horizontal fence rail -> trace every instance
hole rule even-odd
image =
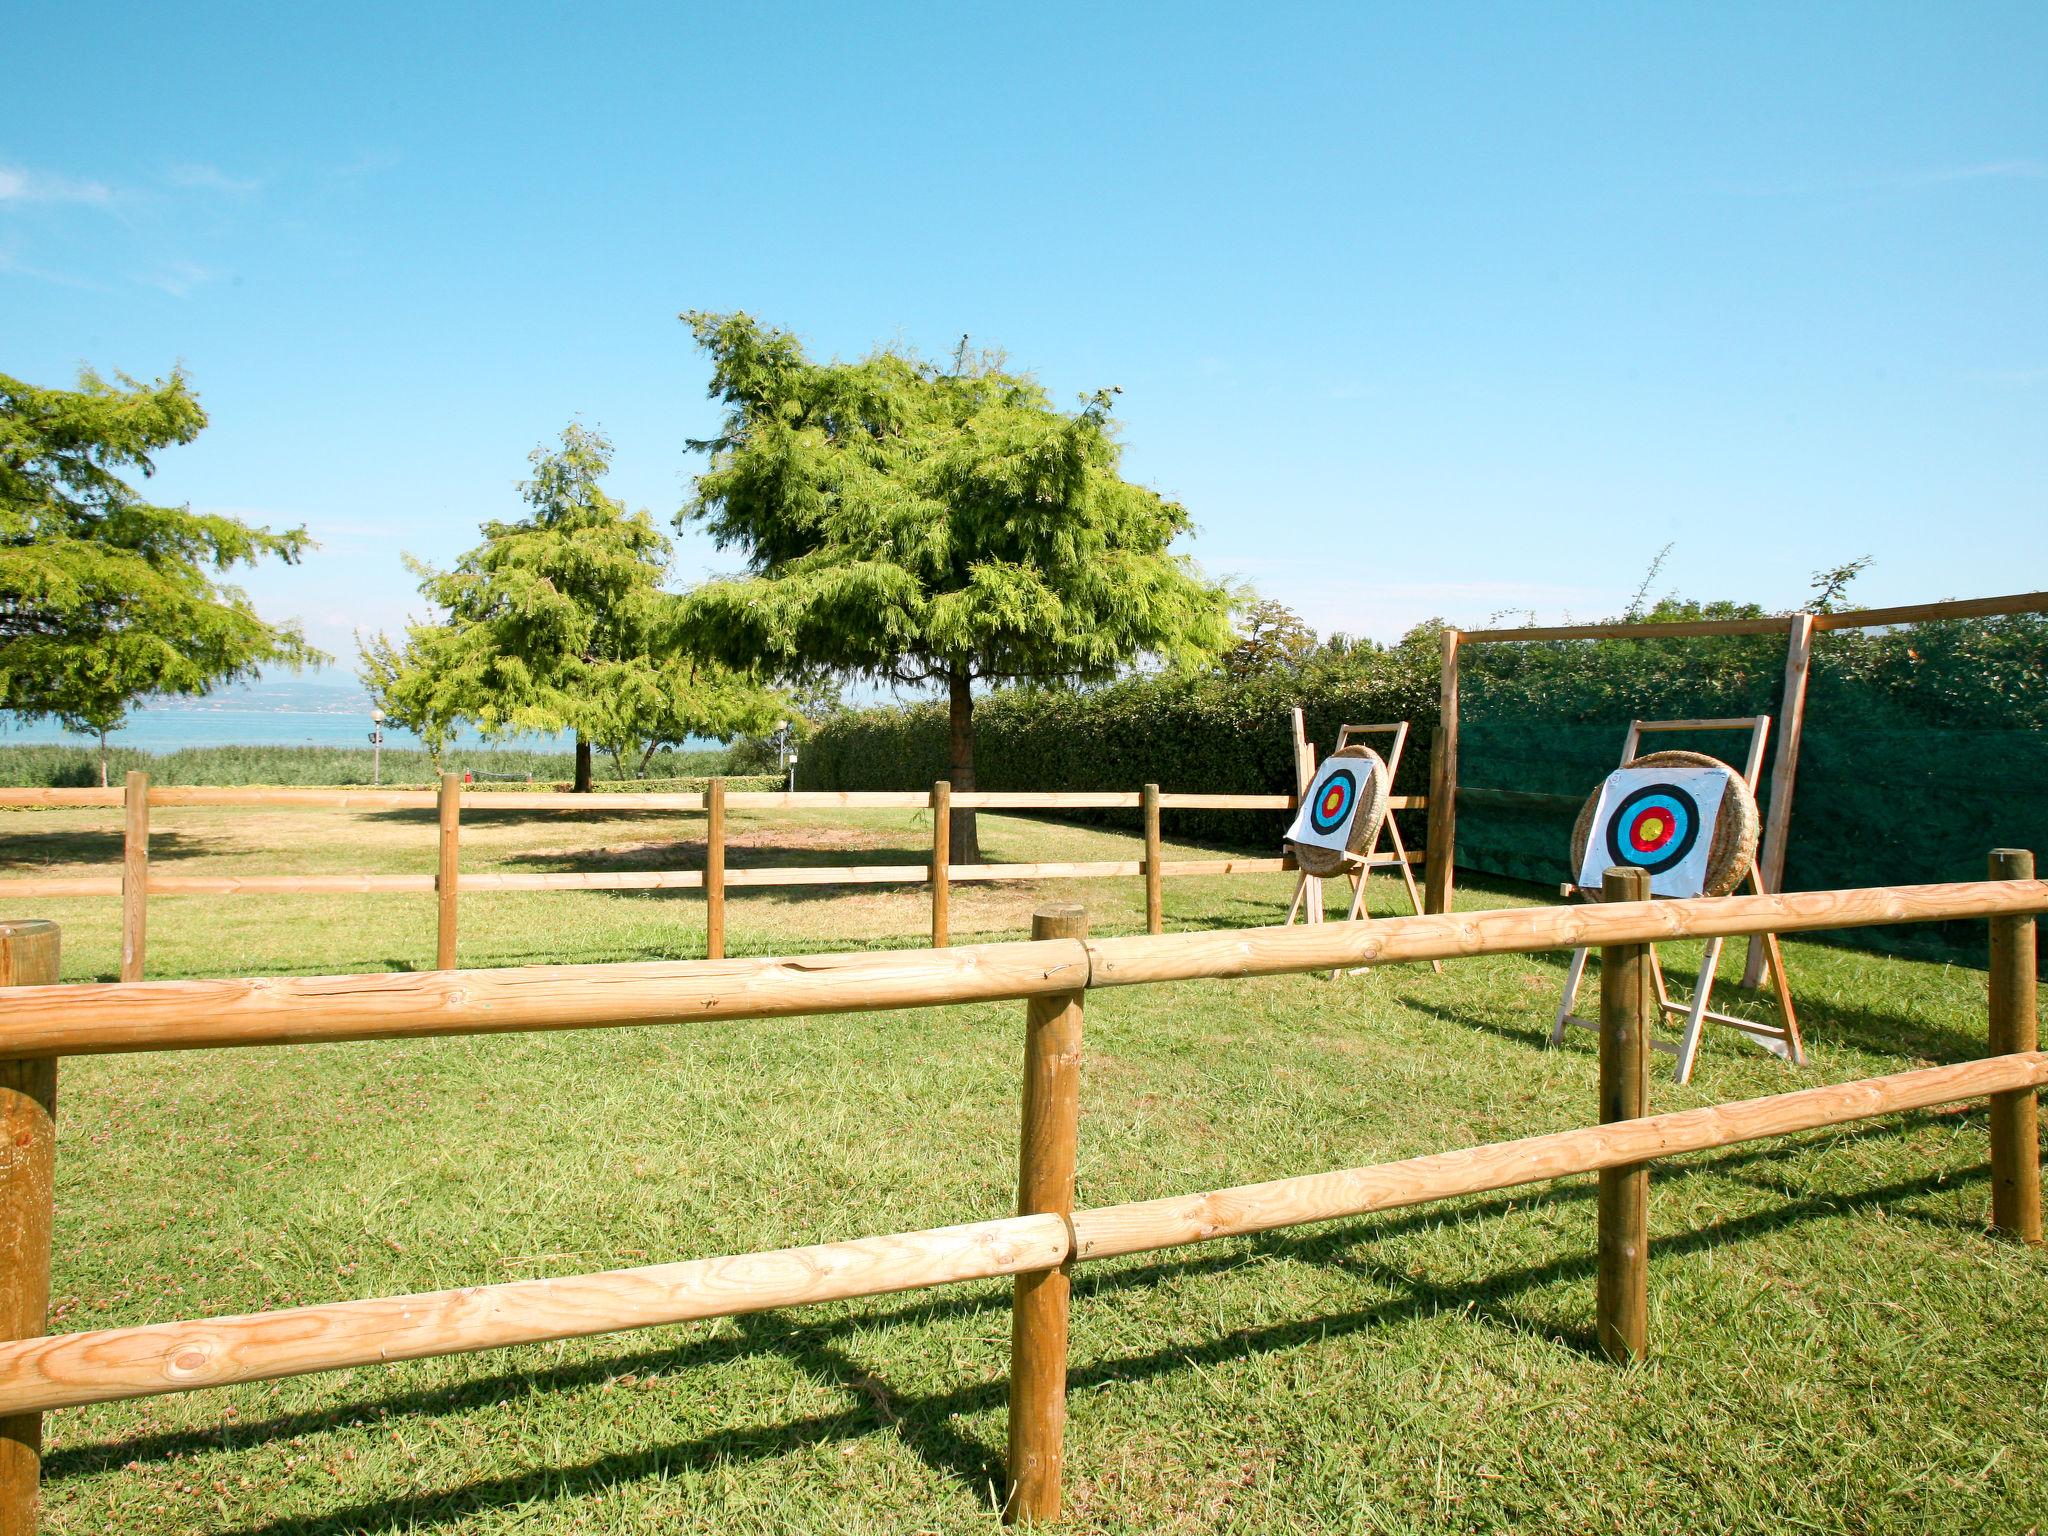
[[[2048,1084],[2048,1054],[2028,1052],[1341,1170],[1161,1199],[816,1245],[560,1278],[499,1283],[405,1296],[307,1306],[265,1313],[80,1332],[0,1343],[0,1413],[36,1412],[368,1365],[556,1340],[1015,1274],[1423,1204]]]
[[[132,772],[125,789],[0,789],[0,808],[126,807],[123,871],[119,876],[30,876],[0,880],[0,899],[122,897],[121,981],[139,981],[145,972],[148,897],[177,896],[435,894],[438,898],[435,963],[444,970],[456,965],[460,892],[625,891],[702,890],[706,903],[706,952],[711,959],[724,956],[725,894],[729,889],[891,884],[930,887],[933,944],[950,943],[950,883],[1144,877],[1149,931],[1162,932],[1161,878],[1285,872],[1295,868],[1291,858],[1167,860],[1158,826],[1161,809],[1288,811],[1297,799],[1285,794],[1166,793],[1151,785],[1140,791],[954,791],[942,781],[927,792],[727,791],[717,778],[703,792],[591,794],[474,790],[447,774],[439,790],[151,786],[142,772]],[[149,811],[159,807],[283,807],[438,812],[437,874],[160,875],[149,869]],[[460,824],[465,811],[626,814],[672,812],[702,813],[707,823],[703,870],[508,871],[463,874],[459,858]],[[724,814],[728,808],[767,811],[905,809],[932,811],[932,858],[924,864],[728,868]],[[1142,811],[1144,851],[1140,860],[953,864],[941,809],[1055,811],[1122,808]],[[1426,797],[1394,796],[1393,809],[1425,809]],[[1366,868],[1388,867],[1397,856],[1374,856]],[[1424,850],[1397,857],[1421,864]]]
[[[2048,881],[2025,879],[1786,894],[1495,910],[1289,927],[734,960],[650,962],[343,976],[72,984],[0,990],[0,1058],[504,1032],[769,1017],[1019,999],[1071,989],[1295,973],[1506,953],[2022,914],[2048,909]]]
[[[2034,915],[2048,904],[2028,853],[1995,852],[1989,882],[1486,912],[1222,933],[1090,940],[1078,907],[1039,914],[1032,942],[893,953],[392,975],[90,985],[54,985],[57,933],[47,921],[0,925],[0,1107],[13,1155],[0,1161],[0,1238],[14,1232],[0,1297],[0,1536],[33,1531],[43,1411],[999,1277],[1013,1276],[1007,1520],[1053,1520],[1060,1512],[1071,1265],[1599,1172],[1597,1336],[1609,1357],[1635,1360],[1648,1348],[1648,1165],[1660,1158],[1988,1096],[1994,1228],[2029,1242],[2041,1240],[2036,1092],[2048,1079],[2037,1031]],[[274,1312],[47,1335],[56,1074],[63,1055],[843,1012],[1006,999],[1027,1001],[1018,1216],[965,1225],[589,1274],[298,1307]],[[1390,961],[1601,945],[1601,1125],[1167,1198],[1077,1209],[1074,1199],[1083,999],[1092,987],[1294,973]],[[1643,1033],[1651,1022],[1646,946],[1666,939],[1976,916],[1992,922],[1987,1058],[1674,1113],[1648,1114]],[[1639,872],[1612,872],[1610,897],[1646,888]]]

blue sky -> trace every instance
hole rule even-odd
[[[1793,606],[1816,566],[1873,555],[1856,595],[1870,604],[2048,587],[2048,6],[2029,5],[1242,7],[265,7],[19,6],[9,21],[10,108],[0,120],[0,372],[61,383],[82,363],[154,377],[183,362],[214,420],[200,442],[162,459],[159,495],[312,531],[324,546],[301,571],[248,577],[261,603],[352,663],[351,628],[396,625],[415,601],[398,553],[449,560],[487,517],[513,515],[526,452],[578,416],[617,440],[615,492],[667,520],[696,467],[681,446],[715,419],[679,309],[744,307],[838,355],[894,340],[943,354],[963,332],[1001,347],[1064,398],[1119,384],[1129,473],[1186,501],[1200,527],[1190,552],[1292,604],[1319,627],[1390,637],[1431,613],[1473,626],[1504,610],[1593,618],[1619,609],[1661,545],[1677,542],[1663,587]],[[730,563],[695,534],[678,541],[686,580]]]

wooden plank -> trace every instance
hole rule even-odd
[[[1297,802],[1292,794],[1237,794],[1188,792],[1184,793],[1161,792],[1159,804],[1166,809],[1224,809],[1272,811],[1292,810]]]
[[[124,790],[111,788],[79,788],[18,787],[0,789],[0,808],[38,808],[117,807],[124,805]]]
[[[726,794],[726,804],[729,809],[922,809],[928,805],[928,791],[839,792],[817,791],[740,791]],[[955,795],[956,806],[966,799],[965,795]]]
[[[702,882],[706,897],[707,958],[715,960],[723,957],[725,952],[725,916],[727,887],[734,882],[729,879],[726,867],[726,812],[727,798],[724,781],[721,777],[712,779],[706,793],[706,859]]]
[[[2036,1052],[1933,1068],[1410,1158],[1400,1161],[1075,1212],[1075,1263],[1429,1203],[1864,1119],[2035,1087],[2048,1081],[2048,1055]]]
[[[1814,616],[1802,613],[1793,616],[1788,627],[1786,660],[1778,721],[1779,738],[1772,774],[1767,818],[1755,869],[1765,891],[1782,890],[1811,660]],[[1761,939],[1751,939],[1741,985],[1754,989],[1762,979],[1768,959]]]
[[[621,871],[519,872],[470,873],[463,876],[464,891],[654,890],[667,889],[700,889],[704,883],[704,872],[692,870],[625,870]]]
[[[1254,858],[1248,859],[1192,860],[1166,860],[1161,863],[1161,874],[1166,877],[1230,875],[1234,874],[1286,872],[1294,868],[1293,862],[1286,858]]]
[[[717,961],[674,961],[348,976],[73,984],[0,993],[0,1058],[351,1039],[363,1040],[817,1014],[1005,1000],[1070,989],[1089,964],[1081,945],[1064,942],[964,945],[940,951],[896,951]]]
[[[2048,592],[2026,593],[1813,615],[1813,627],[1819,631],[1960,619],[2048,612]]]
[[[1991,1097],[1989,1134],[1993,1181],[1992,1199],[1993,1227],[2034,1246],[2043,1241],[2037,1095],[2029,1088]],[[1997,1056],[2035,1052],[2038,1043],[2036,920],[2030,914],[1995,917],[1990,922],[1989,985],[1989,1049]],[[1990,876],[1995,880],[2031,880],[2036,868],[2031,851],[2003,849],[1989,855]]]
[[[0,1414],[25,1413],[357,1366],[601,1333],[1003,1275],[1398,1208],[2028,1088],[2048,1082],[2048,1056],[2034,1051],[1412,1158],[1396,1162],[1075,1212],[1070,1223],[1054,1214],[575,1277],[513,1282],[401,1297],[334,1303],[268,1313],[65,1334],[0,1343]],[[1072,940],[1015,947],[1077,949]]]
[[[1597,1206],[1596,1336],[1601,1350],[1609,1359],[1627,1363],[1644,1359],[1648,1346],[1648,1164],[1605,1167],[1598,1173]],[[1607,945],[1601,951],[1598,1113],[1602,1124],[1639,1120],[1648,1113],[1649,1032],[1657,1010],[1652,1006],[1650,950],[1640,943]],[[1650,899],[1649,874],[1640,868],[1614,868],[1605,872],[1602,899],[1609,903],[1646,902]]]
[[[0,1342],[39,1338],[47,1329],[52,1267],[58,1061],[47,1058],[0,1062]],[[30,1536],[36,1530],[42,1445],[41,1414],[34,1410],[0,1410],[0,1534]],[[57,924],[43,920],[0,921],[0,988],[50,985],[59,979],[61,938]]]
[[[1001,1514],[1005,1523],[1047,1522],[1059,1519],[1066,1401],[1070,1282],[1064,1267],[1017,1273],[1013,1282],[1011,1371],[1009,1376],[1007,1458],[1011,1486]],[[1018,1217],[1053,1214],[1065,1222],[1072,1214],[1075,1196],[1084,991],[1077,990],[1027,999],[1020,1139]],[[1032,937],[1038,941],[1086,939],[1087,922],[1081,906],[1061,906],[1038,910],[1033,916]]]
[[[2048,911],[2048,883],[2035,881],[1978,882],[1628,903],[1519,908],[1437,915],[1378,918],[1367,922],[1094,939],[1089,945],[1096,987],[1212,977],[1285,974],[1487,954],[1568,949],[1622,942],[1660,943],[1762,932],[1795,932]]]
[[[1658,639],[1780,633],[1786,624],[1786,615],[1748,619],[1696,620],[1665,622],[1623,622],[1463,631],[1464,640],[1471,643],[1488,643],[1615,639]]]
[[[123,982],[142,981],[146,967],[147,931],[147,906],[149,891],[149,786],[147,773],[134,769],[127,774],[124,792],[123,866],[121,878],[122,898],[122,929],[119,976]]]
[[[439,889],[436,875],[385,875],[339,874],[335,875],[228,876],[177,875],[152,877],[148,889],[151,895],[289,895],[425,893]],[[465,878],[463,883],[466,888],[472,879]]]
[[[1640,720],[1633,723],[1637,733],[1709,732],[1745,730],[1755,730],[1761,717],[1755,716],[1736,717],[1689,718],[1648,720]]]
[[[459,838],[462,791],[459,775],[445,772],[442,776],[438,795],[437,870],[434,883],[437,894],[437,969],[445,971],[455,969],[457,960],[459,898]]]
[[[950,941],[950,852],[951,786],[949,781],[939,780],[934,782],[929,801],[932,817],[932,851],[928,877],[931,887],[931,935],[933,948],[946,948]]]
[[[426,811],[436,808],[439,792],[437,788],[409,790],[175,786],[154,786],[150,792],[150,803],[157,807],[226,807],[257,808],[277,806],[341,809],[408,809]]]
[[[1066,1222],[1053,1214],[569,1277],[511,1282],[388,1298],[308,1306],[265,1313],[59,1335],[0,1345],[0,1412],[27,1412],[560,1339],[907,1290],[1058,1265],[1069,1251]]]
[[[1447,913],[1452,905],[1455,855],[1455,820],[1458,766],[1460,631],[1446,628],[1441,639],[1439,720],[1431,742],[1429,808],[1425,852],[1425,905],[1430,913]]]
[[[118,896],[124,893],[123,880],[118,876],[30,876],[0,880],[0,900],[19,901],[33,898],[65,897]]]
[[[950,867],[950,878],[955,881],[1015,881],[1060,878],[1080,879],[1091,878],[1134,877],[1143,874],[1143,860],[956,865]]]
[[[929,866],[920,864],[901,865],[764,867],[727,870],[724,876],[725,887],[811,886],[841,884],[923,884],[930,878]],[[952,878],[960,878],[958,871],[969,866],[952,866]]]

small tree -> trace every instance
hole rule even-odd
[[[99,735],[102,784],[107,776],[106,734],[122,725],[131,706],[154,696],[199,695],[272,664],[294,667],[327,659],[307,644],[296,624],[265,622],[240,590],[215,579],[223,572],[272,557],[294,564],[311,544],[303,528],[276,533],[223,516],[145,502],[122,473],[153,474],[152,454],[167,446],[192,442],[207,421],[181,372],[148,385],[120,374],[112,384],[87,370],[74,390],[45,389],[0,374],[0,708],[20,718],[56,718],[68,729]]]
[[[1317,635],[1289,607],[1275,600],[1258,598],[1253,594],[1241,607],[1236,618],[1236,642],[1223,659],[1224,674],[1238,680],[1268,672],[1298,669],[1317,649]]]
[[[730,408],[719,437],[690,445],[712,454],[679,521],[702,521],[719,545],[744,551],[749,574],[697,588],[685,612],[691,633],[726,657],[793,669],[818,668],[943,690],[949,703],[949,766],[956,789],[974,788],[973,687],[984,680],[1101,680],[1142,656],[1204,663],[1229,646],[1228,595],[1167,546],[1192,526],[1183,507],[1120,478],[1109,391],[1095,393],[1075,413],[1058,412],[1037,382],[962,350],[949,370],[888,350],[851,364],[810,362],[796,339],[742,314],[683,316],[715,363],[710,393]],[[973,815],[956,814],[951,846],[962,863],[979,861]]]
[[[623,773],[631,756],[642,774],[655,749],[698,735],[720,737],[767,728],[782,701],[752,678],[676,647],[676,597],[662,590],[671,548],[646,511],[628,512],[598,484],[610,462],[610,444],[600,433],[571,425],[556,451],[534,450],[533,477],[520,488],[533,514],[521,522],[484,524],[484,541],[444,573],[408,557],[424,595],[445,617],[409,626],[401,643],[380,634],[360,643],[366,684],[393,721],[420,734],[438,757],[454,724],[469,721],[487,736],[516,730],[575,731],[577,791],[592,788],[592,746],[605,749]]]

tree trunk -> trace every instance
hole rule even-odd
[[[109,787],[108,750],[107,745],[107,734],[104,730],[99,733],[99,784],[102,789]]]
[[[954,672],[949,678],[949,781],[955,793],[974,790],[975,782],[971,682],[969,675],[964,670]],[[981,862],[975,811],[956,809],[950,813],[950,863],[972,864]]]
[[[593,781],[591,745],[579,730],[576,736],[575,757],[574,792],[591,793]]]

